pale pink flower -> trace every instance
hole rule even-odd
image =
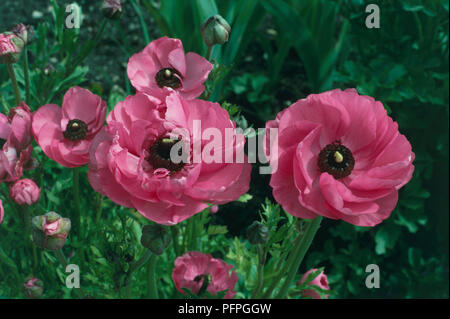
[[[278,128],[278,150],[269,160],[278,168],[271,178],[274,198],[289,213],[297,217],[311,219],[320,215],[334,219],[341,219],[358,226],[373,226],[388,218],[395,207],[398,199],[398,190],[411,179],[414,169],[412,164],[414,157],[410,144],[404,135],[399,133],[397,124],[387,114],[381,102],[375,101],[372,97],[359,95],[355,89],[337,90],[311,95],[304,99],[298,101],[278,114],[275,120],[267,122],[267,128]],[[274,150],[273,145],[266,144],[270,150]]]
[[[46,155],[53,160],[66,167],[75,167],[82,166],[88,163],[89,159],[89,149],[93,139],[103,126],[107,109],[106,104],[100,97],[81,87],[74,87],[65,94],[63,99],[62,108],[54,104],[48,104],[43,106],[36,111],[33,116],[32,129],[35,139]]]
[[[36,184],[33,180],[29,179],[22,179],[15,182],[10,188],[10,196],[17,204],[22,205],[31,205],[35,203],[39,200],[41,192],[40,188]]]
[[[179,257],[175,260],[175,266],[172,273],[172,278],[178,291],[185,294],[182,288],[187,288],[194,294],[198,294],[202,292],[202,288],[207,290],[213,296],[219,292],[226,291],[224,298],[229,299],[233,298],[236,293],[234,289],[238,280],[238,277],[231,264],[226,264],[223,260],[214,258],[211,255],[193,251],[185,254]]]
[[[127,68],[128,76],[133,86],[140,92],[146,93],[156,97],[163,101],[165,96],[169,95],[173,90],[177,91],[184,99],[192,99],[198,97],[204,90],[204,83],[208,77],[209,73],[212,69],[212,65],[205,59],[196,53],[190,52],[185,54],[182,43],[179,39],[175,39],[163,37],[153,41],[145,47],[143,51],[132,56],[129,61]]]
[[[322,289],[326,290],[330,290],[330,289],[327,277],[324,272],[323,270],[319,275],[317,275],[314,279],[310,281],[308,285],[312,286],[316,286]],[[302,291],[302,296],[305,297],[311,297],[314,299],[321,299],[321,297],[319,293],[311,289],[307,289]],[[309,275],[314,272],[318,270],[316,269],[311,269],[305,273],[302,277],[298,283],[298,284],[302,284],[305,283],[308,278]],[[328,298],[329,296],[327,293],[324,297],[324,298]]]
[[[242,163],[225,163],[223,152],[225,148],[235,154],[243,150],[245,139],[242,134],[236,134],[236,138],[229,141],[222,141],[223,148],[218,151],[222,161],[207,163],[198,151],[200,162],[187,158],[185,162],[173,163],[169,154],[175,145],[183,145],[191,151],[195,142],[201,153],[210,140],[200,140],[202,134],[206,128],[216,128],[224,137],[226,129],[234,130],[236,124],[230,120],[228,113],[218,104],[201,100],[185,100],[175,93],[167,97],[165,108],[161,106],[144,94],[126,97],[125,101],[119,103],[109,115],[107,121],[108,126],[95,139],[92,145],[89,178],[92,187],[120,205],[136,208],[146,218],[161,224],[172,225],[178,223],[207,208],[209,203],[222,204],[236,200],[249,189],[251,166],[245,156]],[[193,133],[195,121],[200,121],[201,127],[197,137]]]

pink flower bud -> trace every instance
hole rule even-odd
[[[32,134],[32,117],[30,108],[22,101],[18,106],[11,109],[8,116],[8,119],[11,124],[11,133],[9,137],[10,142],[16,149],[21,150],[25,149],[29,145],[30,145],[33,139]]]
[[[31,205],[35,203],[39,200],[41,191],[34,181],[30,179],[21,179],[16,182],[11,186],[10,191],[10,196],[17,204],[22,205]]]
[[[28,277],[24,282],[22,286],[22,290],[25,295],[29,298],[38,298],[42,295],[43,291],[43,282],[37,278],[33,277]]]
[[[0,225],[3,221],[4,215],[4,210],[1,198],[0,201]]]
[[[104,0],[103,4],[102,9],[104,16],[110,19],[117,19],[121,17],[122,11],[121,0]]]
[[[42,248],[53,250],[59,249],[63,247],[71,227],[70,219],[66,218],[62,218],[61,216],[54,212],[50,212],[46,214],[41,216],[36,216],[32,218],[33,241],[38,246]]]
[[[324,273],[324,271],[323,271],[307,284],[311,286],[316,286],[322,289],[326,290],[330,290],[330,288],[328,282],[327,277]],[[311,297],[314,299],[321,299],[321,295],[317,292],[311,289],[307,289],[302,291],[303,298],[304,297]],[[308,278],[309,275],[314,272],[318,270],[316,269],[311,269],[304,274],[298,284],[302,284],[305,283]],[[329,296],[328,294],[323,297],[328,298]]]
[[[210,213],[214,214],[218,212],[219,208],[218,205],[214,205],[209,208],[210,212]]]
[[[0,34],[0,63],[4,64],[9,63],[14,63],[18,61],[20,56],[20,52],[22,51],[24,45],[24,41],[19,37],[13,33],[9,32],[4,33]]]

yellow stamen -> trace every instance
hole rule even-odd
[[[342,163],[344,159],[343,155],[338,151],[335,151],[334,155],[334,159],[336,163]]]

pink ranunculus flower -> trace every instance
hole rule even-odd
[[[165,96],[169,95],[173,90],[177,91],[184,99],[192,99],[198,97],[204,90],[204,83],[212,69],[212,65],[205,59],[196,53],[190,52],[185,54],[182,43],[179,39],[175,39],[163,37],[153,41],[145,47],[143,51],[132,56],[129,61],[127,68],[127,74],[133,86],[139,91],[156,97],[163,101]]]
[[[330,290],[330,289],[327,277],[324,272],[323,270],[319,275],[317,275],[314,279],[310,281],[308,285],[312,286],[316,286],[322,289],[326,290]],[[302,296],[305,297],[311,297],[314,299],[321,299],[321,297],[319,293],[311,289],[307,289],[302,291]],[[302,284],[305,283],[308,278],[309,275],[314,272],[318,270],[316,269],[311,269],[305,273],[302,277],[298,283],[298,284]],[[328,293],[327,295],[324,295],[324,299],[329,297]]]
[[[89,161],[89,149],[93,139],[103,126],[107,110],[106,104],[100,97],[81,87],[74,87],[67,91],[63,99],[62,108],[54,104],[48,104],[41,107],[33,114],[32,131],[37,142],[47,156],[63,166],[71,168],[86,165]]]
[[[0,201],[0,225],[3,221],[4,217],[4,209],[3,204],[1,198]]]
[[[223,156],[224,150],[236,154],[243,151],[245,140],[242,134],[236,134],[234,139],[223,141],[221,149],[217,151],[220,160],[206,161],[200,152],[204,152],[210,140],[200,139],[206,129],[214,129],[224,137],[226,130],[235,130],[235,123],[231,121],[228,114],[219,104],[201,100],[185,100],[174,93],[167,97],[165,107],[160,106],[143,93],[127,97],[124,102],[119,102],[107,119],[108,126],[95,138],[91,148],[91,159],[89,167],[89,179],[93,188],[120,205],[136,208],[144,217],[161,224],[170,225],[178,223],[207,208],[207,203],[222,204],[236,200],[249,189],[251,167],[246,157],[242,154],[243,161],[225,162]],[[182,144],[185,149],[196,149],[190,157],[181,162],[173,161],[171,155],[172,148]],[[198,154],[197,161],[194,154]]]
[[[0,182],[4,181],[13,182],[20,178],[24,169],[33,169],[33,159],[31,158],[32,150],[31,115],[29,107],[22,102],[20,105],[12,109],[11,110],[8,117],[1,113],[0,114]]]
[[[358,226],[373,226],[388,218],[395,207],[398,199],[398,190],[411,179],[414,169],[412,164],[414,157],[410,144],[404,135],[399,133],[397,124],[387,114],[381,102],[375,101],[372,97],[359,95],[355,89],[342,90],[337,89],[319,94],[313,94],[304,99],[298,101],[278,114],[276,119],[267,123],[266,129],[278,128],[278,152],[269,156],[269,160],[277,170],[272,174],[270,184],[273,189],[274,198],[289,213],[297,217],[311,219],[320,215],[334,219],[341,219]],[[268,153],[275,147],[266,143]]]
[[[17,204],[22,205],[31,205],[35,203],[39,200],[41,192],[40,188],[36,184],[33,180],[29,179],[22,179],[15,182],[10,188],[10,196]]]
[[[225,299],[232,299],[236,293],[234,290],[238,277],[231,264],[226,264],[223,260],[214,258],[211,255],[193,251],[195,252],[189,252],[179,257],[175,261],[175,266],[172,273],[172,278],[178,291],[184,294],[183,288],[187,288],[194,294],[202,294],[202,290],[207,290],[211,295],[215,295],[219,292],[226,290]]]

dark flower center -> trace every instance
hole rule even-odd
[[[85,138],[87,133],[87,125],[83,121],[76,119],[72,119],[74,120],[70,120],[66,127],[66,129],[63,133],[64,137],[73,141],[76,141],[81,140]]]
[[[350,150],[346,146],[342,145],[340,141],[335,141],[324,148],[320,151],[318,159],[318,164],[320,172],[326,172],[333,176],[336,180],[337,179],[343,178],[351,174],[354,167],[355,161],[353,156]]]
[[[155,77],[155,79],[159,87],[169,87],[175,89],[179,88],[182,85],[181,80],[182,76],[181,75],[176,69],[170,68],[166,68],[159,70]]]
[[[6,142],[6,140],[1,138],[0,139],[0,149],[3,148],[3,147]]]
[[[173,173],[181,170],[185,166],[185,162],[186,161],[182,160],[178,163],[174,163],[171,158],[170,154],[173,146],[181,140],[164,137],[159,139],[149,148],[149,155],[147,159],[154,169],[163,168],[168,170]],[[183,152],[181,147],[178,151],[178,155],[182,156]]]
[[[203,295],[206,291],[212,279],[210,275],[208,274],[203,274],[195,277],[194,280],[197,284],[198,283],[202,280],[203,280],[202,285],[197,294],[199,296]]]

